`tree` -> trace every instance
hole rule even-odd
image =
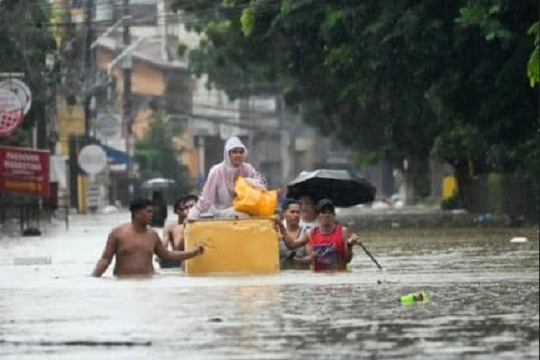
[[[510,174],[519,173],[534,180],[530,191],[538,197],[538,164],[539,160],[538,135],[538,96],[536,91],[530,87],[525,76],[531,47],[527,34],[529,25],[538,20],[532,14],[538,12],[538,3],[525,1],[519,2],[512,2],[505,0],[484,0],[478,2],[470,3],[462,8],[457,22],[465,32],[461,38],[467,41],[466,52],[456,53],[456,63],[460,64],[452,69],[457,76],[452,80],[443,82],[438,92],[445,105],[440,112],[450,116],[446,122],[447,130],[437,137],[435,147],[438,154],[452,163],[457,168],[464,204],[468,202],[467,184],[471,181],[474,175],[483,174],[493,171]]]
[[[24,80],[29,86],[32,91],[33,99],[32,109],[26,118],[22,128],[17,132],[13,138],[0,140],[4,143],[12,145],[30,145],[30,137],[29,129],[35,124],[40,130],[44,128],[46,119],[45,115],[45,107],[52,103],[51,94],[47,92],[47,83],[52,80],[48,78],[46,66],[46,57],[55,51],[56,45],[50,31],[50,12],[48,6],[38,5],[33,1],[25,0],[5,0],[1,2],[0,13],[0,72],[18,72],[26,74]],[[41,147],[45,147],[44,140]]]
[[[528,67],[528,75],[530,79],[532,87],[539,84],[540,80],[540,68],[539,70],[540,62],[540,51],[539,47],[540,43],[539,38],[539,32],[540,28],[539,26],[539,22],[536,22],[529,30],[529,35],[534,36],[535,38],[535,47],[533,51],[529,60]]]
[[[456,166],[460,180],[464,185],[470,176],[469,169],[475,168],[476,173],[530,171],[532,165],[524,160],[537,155],[539,149],[530,146],[538,131],[538,96],[530,87],[524,72],[530,53],[530,42],[526,34],[529,26],[537,20],[538,4],[536,0],[509,1],[505,0],[458,1],[450,0],[376,0],[357,2],[342,0],[294,1],[244,0],[206,1],[175,0],[176,6],[192,16],[191,28],[206,34],[201,47],[191,53],[192,70],[197,74],[208,74],[210,84],[221,87],[236,98],[278,89],[284,94],[288,104],[326,133],[337,133],[341,139],[361,152],[376,152],[400,163],[404,157],[410,160],[413,174],[422,175],[433,151]],[[424,190],[425,176],[416,181],[419,192]],[[463,185],[463,196],[468,197],[467,188]]]
[[[178,125],[168,121],[163,111],[158,109],[153,113],[148,131],[142,140],[137,141],[135,148],[135,157],[141,168],[141,177],[143,181],[155,178],[165,178],[175,180],[177,184],[180,184],[181,190],[189,190],[187,171],[187,167],[180,164],[179,159],[182,152],[173,142],[173,137],[181,135],[182,129]]]

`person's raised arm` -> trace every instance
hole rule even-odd
[[[115,230],[109,235],[105,249],[93,272],[92,271],[92,276],[97,278],[101,277],[105,273],[112,262],[113,259],[116,254],[117,245],[118,241],[117,230]]]
[[[303,234],[297,239],[288,233],[285,227],[282,223],[278,221],[277,225],[279,226],[279,230],[284,241],[288,249],[292,251],[300,248],[308,244],[309,242],[309,235],[306,233]]]
[[[154,252],[155,252],[156,256],[162,260],[169,261],[183,261],[188,260],[201,255],[204,254],[204,247],[200,245],[195,249],[191,251],[170,251],[163,246],[162,242],[157,239]]]
[[[358,236],[355,235],[351,233],[348,229],[344,227],[343,230],[343,240],[345,251],[345,255],[344,260],[346,264],[349,264],[352,260],[354,255],[353,250],[354,245],[356,245],[358,241]]]
[[[313,265],[313,260],[314,260],[313,256],[313,252],[310,244],[308,243],[306,246],[306,256],[302,258],[295,258],[294,261],[296,264],[301,265]]]

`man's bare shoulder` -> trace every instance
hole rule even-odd
[[[171,232],[177,231],[184,228],[184,224],[180,224],[177,222],[173,222],[171,223],[170,223],[164,228],[164,232]]]
[[[154,240],[161,242],[161,238],[157,231],[151,228],[148,228],[145,235],[152,238]]]
[[[175,223],[170,223],[166,225],[163,231],[165,233],[169,233],[173,231],[176,225]]]
[[[128,223],[124,224],[123,224],[116,227],[111,231],[111,234],[117,235],[121,235],[123,233],[127,231],[131,231],[132,229],[132,224]]]

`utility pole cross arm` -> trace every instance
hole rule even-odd
[[[101,39],[102,39],[108,36],[122,25],[123,25],[124,21],[131,20],[131,16],[126,16],[124,17],[123,17],[113,25],[109,28],[108,27],[107,31],[97,38],[91,46],[91,49],[95,49],[99,44]]]
[[[136,47],[143,41],[149,37],[141,37],[134,43],[127,48],[112,61],[107,67],[107,72],[109,76],[111,75],[112,71],[112,70],[118,63],[120,61],[135,50]]]

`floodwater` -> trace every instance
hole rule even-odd
[[[382,273],[359,248],[349,274],[323,275],[301,272],[284,272],[274,276],[189,278],[175,270],[163,272],[150,279],[115,280],[109,271],[104,279],[94,279],[88,276],[101,253],[109,229],[127,218],[126,214],[77,218],[68,233],[61,225],[38,239],[8,238],[0,233],[0,358],[4,360],[49,359],[82,360],[106,359],[207,360],[302,360],[325,359],[331,360],[374,359],[454,360],[539,359],[539,246],[537,230],[398,231],[364,234],[364,241],[385,268]],[[426,290],[430,297],[429,303],[404,306],[396,301],[399,296]],[[50,258],[51,264],[33,265],[15,265],[15,259],[32,258]],[[508,241],[515,236],[528,236],[531,241],[527,244],[512,244]]]

